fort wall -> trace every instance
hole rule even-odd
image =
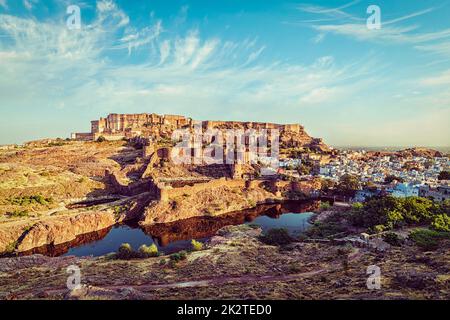
[[[172,130],[186,128],[193,128],[195,123],[201,123],[204,130],[216,128],[219,129],[241,129],[245,130],[250,129],[260,130],[277,129],[281,131],[287,131],[295,133],[300,133],[304,130],[303,126],[296,124],[280,124],[261,122],[218,121],[196,121],[186,117],[178,115],[161,115],[145,113],[139,114],[110,114],[105,118],[91,121],[91,133],[75,133],[76,139],[89,139],[93,140],[100,135],[104,136],[106,140],[114,139],[118,136],[130,138],[139,134],[146,130],[150,130],[154,129],[158,132],[163,129],[171,131]]]
[[[94,140],[94,135],[91,133],[75,133],[73,134],[72,134],[71,138],[76,140],[83,141],[90,141]]]
[[[240,188],[246,188],[246,180],[239,180],[235,179],[231,180],[223,178],[220,179],[216,179],[205,183],[197,183],[191,186],[190,185],[182,186],[184,187],[175,188],[168,186],[160,186],[161,190],[161,201],[173,199],[182,196],[187,195],[191,196],[203,191],[217,188],[221,187]]]
[[[218,188],[223,187],[246,189],[264,188],[269,190],[279,198],[283,193],[285,194],[291,192],[301,193],[307,196],[312,196],[317,187],[313,181],[301,181],[297,182],[274,180],[255,180],[233,179],[221,178],[202,183],[196,183],[193,185],[186,185],[182,187],[173,188],[173,187],[162,184],[157,184],[158,192],[158,198],[162,201],[168,201],[183,196],[193,196],[201,192]]]

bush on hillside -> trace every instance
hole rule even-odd
[[[433,221],[431,224],[432,229],[439,231],[450,232],[450,217],[446,214],[440,214],[435,216],[434,217]]]
[[[445,201],[441,203],[436,203],[429,199],[418,197],[396,198],[390,197],[373,198],[362,204],[354,205],[349,214],[349,221],[355,226],[368,228],[371,232],[380,232],[386,230],[398,228],[407,225],[429,225],[437,219],[436,225],[445,227],[445,217],[437,217],[446,213],[449,209],[449,204]]]
[[[184,251],[177,252],[179,253],[174,253],[169,257],[171,261],[176,262],[178,262],[186,259],[187,257],[187,252],[183,250]]]
[[[294,240],[289,234],[287,230],[282,228],[274,228],[276,229],[271,229],[259,237],[260,241],[261,241],[266,244],[271,245],[286,245],[292,243]]]
[[[120,259],[126,260],[136,258],[137,255],[136,254],[133,250],[130,244],[126,243],[123,243],[119,248],[116,254],[117,258]]]
[[[191,242],[193,252],[194,251],[201,251],[203,248],[203,243],[195,240],[194,238]]]
[[[401,238],[395,233],[391,232],[389,232],[383,235],[383,240],[389,244],[393,246],[401,246],[403,242]]]
[[[156,257],[159,254],[157,246],[155,244],[151,244],[150,246],[143,245],[139,248],[139,252],[142,258]]]
[[[323,210],[327,210],[331,207],[330,203],[325,201],[326,202],[321,202],[320,205],[320,209]]]
[[[422,229],[416,229],[409,235],[409,239],[410,239],[418,246],[423,249],[427,251],[436,250],[439,246],[440,241],[444,239],[450,239],[450,233],[446,232],[439,232],[434,230]]]

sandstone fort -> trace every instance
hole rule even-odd
[[[101,137],[106,140],[114,140],[129,139],[139,137],[155,140],[162,138],[170,138],[175,129],[188,129],[193,130],[195,125],[201,124],[203,130],[212,129],[226,130],[229,129],[241,129],[246,130],[250,129],[259,130],[268,130],[275,129],[279,131],[280,135],[280,144],[284,147],[306,147],[317,150],[325,151],[329,149],[322,141],[322,139],[310,137],[306,132],[303,126],[299,124],[279,124],[263,122],[214,121],[198,121],[187,117],[176,115],[160,115],[152,113],[144,113],[140,114],[110,114],[105,118],[91,121],[91,133],[76,133],[72,134],[72,138],[77,140],[92,141],[98,140]]]

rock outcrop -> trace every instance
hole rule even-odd
[[[113,213],[105,212],[87,213],[80,214],[73,217],[61,217],[47,221],[43,221],[35,224],[29,230],[25,232],[17,245],[16,251],[21,252],[26,251],[49,244],[56,245],[74,240],[78,235],[92,232],[104,229],[116,223],[116,220]]]
[[[112,204],[101,206],[95,212],[90,209],[86,209],[74,210],[73,213],[68,213],[57,216],[39,218],[29,221],[19,221],[6,224],[0,224],[0,253],[25,252],[29,251],[33,249],[48,245],[56,246],[73,241],[79,236],[103,230],[118,223],[138,218],[141,214],[143,208],[147,206],[151,200],[151,193],[147,192],[136,196],[117,201]]]
[[[444,155],[440,152],[429,148],[421,148],[415,147],[417,148],[411,148],[402,150],[396,153],[400,156],[405,157],[424,157],[428,158],[441,157]]]

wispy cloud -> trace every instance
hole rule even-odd
[[[4,9],[8,9],[8,7],[7,0],[0,0],[0,7],[3,7]]]
[[[352,37],[358,40],[369,40],[377,42],[383,42],[416,44],[442,39],[450,37],[450,29],[427,33],[410,33],[413,31],[417,30],[418,26],[398,27],[383,27],[379,30],[369,30],[365,25],[359,24],[340,24],[338,25],[316,25],[312,27],[321,32],[329,32]]]
[[[319,33],[311,40],[316,44],[321,43],[325,38],[326,34],[324,33]]]
[[[433,12],[436,9],[433,7],[431,7],[426,9],[409,14],[404,16],[383,22],[383,25],[387,25],[392,24],[406,20],[423,15],[429,13]]]
[[[328,21],[336,19],[348,18],[354,20],[361,20],[354,16],[343,11],[343,10],[356,4],[360,2],[360,0],[356,0],[351,2],[350,2],[339,7],[333,8],[329,8],[321,6],[308,4],[303,4],[298,6],[297,9],[304,12],[312,14],[324,15],[329,17]]]
[[[305,4],[298,7],[299,10],[316,15],[316,19],[302,20],[299,24],[308,25],[320,33],[312,41],[318,43],[322,41],[327,33],[330,33],[350,37],[360,41],[369,41],[381,43],[388,43],[419,44],[444,39],[450,37],[450,29],[446,29],[434,32],[422,33],[418,33],[419,25],[401,26],[394,26],[398,23],[431,13],[437,9],[435,7],[431,7],[388,20],[382,22],[382,28],[379,30],[369,30],[366,26],[365,19],[346,12],[343,10],[359,3],[359,1],[354,1],[337,8],[329,8]],[[420,48],[426,50],[432,50],[435,48],[437,52],[447,52],[445,48],[439,47],[428,46]],[[326,22],[332,21],[338,19],[340,23],[331,24]]]
[[[23,0],[23,3],[24,7],[28,10],[32,10],[35,4],[36,4],[40,1],[38,0]]]
[[[442,55],[443,56],[450,57],[450,41],[446,41],[444,42],[433,44],[429,44],[419,45],[415,46],[416,49],[433,53]]]
[[[132,51],[137,49],[142,46],[144,46],[154,41],[160,35],[163,30],[162,23],[159,19],[153,26],[142,28],[144,29],[136,31],[128,34],[123,37],[119,40],[121,43],[113,47],[115,49],[128,49],[128,55],[131,55]]]
[[[441,73],[441,74],[426,78],[421,80],[421,83],[426,86],[450,86],[450,70],[447,70]]]
[[[228,110],[232,105],[235,113],[247,112],[247,118],[256,110],[276,107],[299,108],[319,102],[330,102],[339,95],[351,93],[345,84],[366,76],[370,71],[366,61],[337,66],[331,56],[319,58],[312,65],[288,64],[278,61],[263,64],[259,60],[267,46],[258,44],[257,39],[246,39],[236,42],[229,41],[216,37],[203,39],[199,29],[188,30],[185,34],[164,33],[163,21],[157,21],[152,25],[139,28],[130,27],[130,18],[111,1],[104,0],[97,3],[97,17],[91,24],[76,31],[67,30],[63,22],[45,22],[0,14],[0,30],[9,36],[11,41],[0,43],[0,55],[3,62],[0,67],[0,88],[3,100],[12,106],[24,107],[31,101],[56,108],[98,108],[100,113],[111,111],[136,111],[140,108],[174,108],[188,115],[192,109],[205,114],[215,110]],[[126,55],[147,52],[145,60],[119,63],[110,61],[108,55],[113,49]],[[200,104],[211,109],[202,111],[195,107]],[[32,88],[24,93],[23,87]]]

